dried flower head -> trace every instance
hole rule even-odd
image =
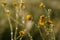
[[[31,15],[26,15],[26,20],[29,21],[33,18],[32,17]]]
[[[40,15],[39,23],[38,21],[39,25],[42,25],[43,26],[45,21],[44,18],[45,18],[43,14],[41,17]]]
[[[19,32],[20,36],[24,36],[25,32],[23,31],[21,31]]]
[[[13,2],[13,6],[17,6],[18,5],[17,2]]]
[[[7,14],[7,16],[10,16],[10,10],[6,9],[8,10],[5,10]]]
[[[7,4],[6,1],[3,1],[2,4],[2,6],[5,6]]]
[[[44,8],[45,6],[43,2],[40,3],[40,8]]]
[[[25,9],[24,2],[21,2],[20,5],[21,8],[24,9]]]

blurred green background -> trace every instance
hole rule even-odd
[[[35,23],[36,22],[37,23],[39,19],[39,16],[45,13],[45,11],[44,10],[39,8],[39,6],[40,2],[44,2],[46,6],[46,9],[50,8],[51,9],[52,9],[51,13],[50,17],[51,15],[51,20],[52,20],[55,26],[54,29],[56,35],[54,36],[56,36],[56,40],[60,40],[60,0],[23,0],[25,4],[25,8],[26,7],[24,11],[26,11],[26,13],[31,13],[33,15]],[[10,40],[10,30],[8,20],[3,7],[1,6],[1,2],[5,0],[0,0],[0,40]],[[33,37],[34,40],[40,40],[41,39],[42,40],[40,36],[39,37],[39,33],[36,27],[31,28],[34,30],[32,31],[31,32],[31,33]],[[14,2],[14,1],[19,2],[21,1],[19,0],[7,0],[8,6],[7,4],[8,7],[11,11],[12,16],[15,17],[12,15],[15,15],[15,11],[14,7],[10,4]],[[14,28],[14,22],[12,22],[13,26]],[[24,39],[22,40],[26,40],[28,39]],[[47,13],[46,12],[46,14],[47,14]],[[26,36],[26,38],[27,38],[27,37]]]

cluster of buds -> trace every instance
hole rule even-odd
[[[52,21],[50,20],[45,21],[45,16],[44,15],[40,16],[39,23],[39,25],[44,25],[46,21],[46,24],[50,25],[51,23],[52,25]]]

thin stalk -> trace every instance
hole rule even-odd
[[[39,27],[36,23],[35,26],[38,26],[37,28],[38,28],[40,35],[41,36],[43,40],[45,40],[42,33],[41,32],[39,28]]]
[[[20,40],[22,40],[23,37],[20,37]]]
[[[53,31],[53,34],[54,40],[56,40],[55,37],[55,32],[53,28],[54,28],[54,25],[52,23],[53,27],[52,25],[53,29],[52,27]]]
[[[10,18],[9,17],[8,15],[8,19],[11,31],[11,40],[13,40],[13,30]]]
[[[55,37],[55,32],[53,31],[54,36],[54,40],[56,40]]]
[[[30,40],[33,40],[32,37],[29,32],[27,32],[28,36],[29,36]]]
[[[17,21],[15,21],[17,20],[12,17],[10,17],[12,20],[21,26],[24,27],[24,25],[22,24]]]
[[[16,23],[16,27],[15,31],[14,40],[18,40],[16,38],[17,34],[18,26],[17,22]],[[18,22],[18,10],[16,6],[16,22],[17,20]]]
[[[18,36],[17,39],[21,37],[19,36]]]
[[[10,32],[11,36],[11,40],[13,40],[13,30],[10,18],[8,15],[8,19],[10,27],[11,33]],[[5,12],[7,7],[7,6],[3,6],[4,10]]]
[[[25,16],[23,7],[24,5],[23,0],[20,0],[20,9],[21,17],[22,21],[21,19],[22,24],[25,24],[25,17],[24,19]]]

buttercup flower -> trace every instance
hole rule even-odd
[[[26,20],[29,21],[33,18],[32,17],[31,15],[26,15]]]
[[[44,19],[45,18],[43,14],[41,17],[40,15],[39,25],[42,25],[43,26],[45,21],[44,20]]]
[[[44,8],[45,6],[43,2],[40,3],[40,8]]]

